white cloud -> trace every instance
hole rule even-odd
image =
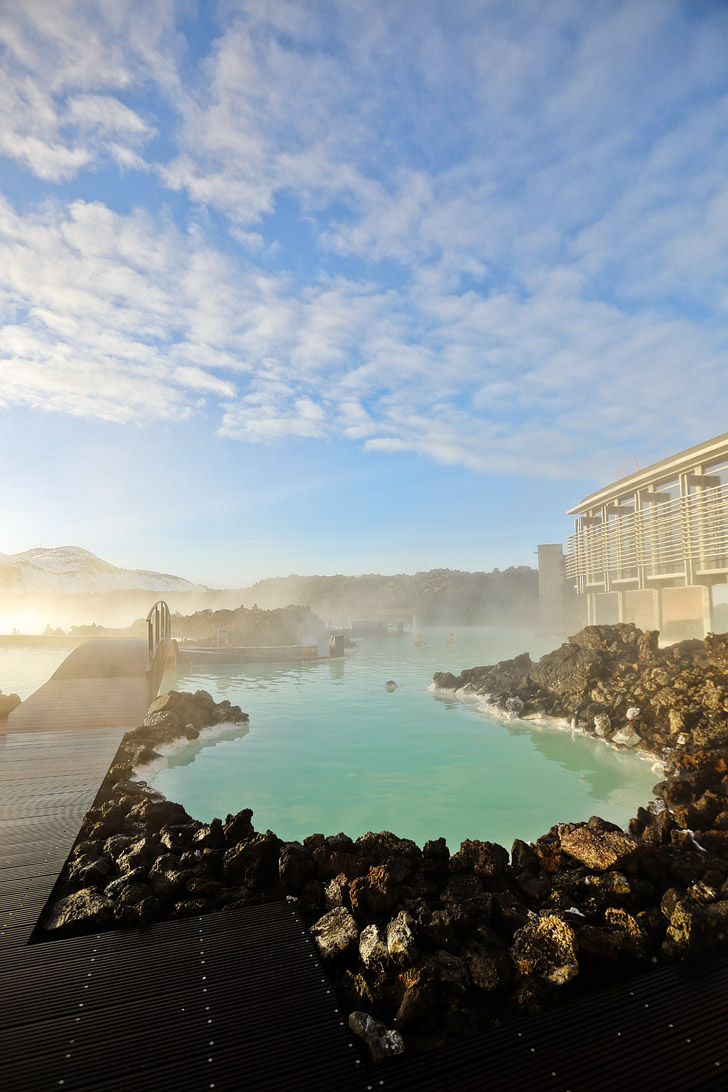
[[[144,164],[138,152],[156,131],[153,125],[122,100],[140,80],[153,82],[171,100],[179,93],[173,28],[174,6],[166,0],[147,5],[119,4],[100,6],[88,0],[23,0],[0,8],[0,46],[4,48],[4,62],[0,76],[0,152],[47,181],[58,182],[75,177],[82,169],[110,158],[129,168]]]
[[[375,451],[407,451],[478,470],[569,475],[617,455],[594,456],[595,436],[602,451],[617,453],[639,438],[652,449],[667,429],[677,437],[702,418],[701,431],[721,431],[721,408],[726,395],[725,345],[719,334],[688,318],[631,310],[584,297],[583,279],[567,267],[535,280],[531,294],[513,291],[489,297],[426,279],[383,291],[370,284],[329,277],[300,287],[224,256],[199,230],[183,234],[167,221],[139,211],[124,217],[101,205],[77,201],[68,206],[48,205],[34,216],[19,216],[8,203],[0,206],[1,301],[4,324],[0,337],[0,397],[3,403],[141,425],[155,419],[185,420],[205,407],[219,414],[219,434],[242,441],[273,443],[292,439],[341,438]]]
[[[208,253],[203,243],[183,236],[169,224],[163,229],[142,211],[123,218],[104,206],[76,201],[68,207],[49,206],[37,216],[21,218],[7,203],[0,206],[0,303],[4,320],[0,338],[0,387],[5,401],[109,420],[143,422],[156,417],[187,418],[199,408],[201,394],[228,399],[236,394],[236,383],[207,369],[225,370],[239,364],[238,349],[242,330],[238,299],[230,299],[230,271],[220,255]]]
[[[307,396],[290,397],[288,401],[277,391],[271,390],[244,398],[225,412],[220,429],[220,435],[253,443],[279,441],[294,438],[320,438],[326,434],[326,415],[323,407]]]
[[[638,442],[653,448],[667,431],[676,445],[724,428],[720,411],[728,391],[724,313],[728,296],[728,194],[724,170],[728,97],[720,41],[728,20],[718,6],[698,13],[673,0],[584,5],[576,0],[511,5],[473,0],[338,4],[230,0],[214,8],[212,40],[184,61],[179,28],[194,9],[160,1],[148,5],[39,0],[5,8],[0,25],[9,61],[0,111],[0,150],[49,183],[83,177],[103,163],[147,171],[151,210],[123,214],[94,200],[52,201],[21,214],[9,202],[0,207],[3,333],[0,337],[0,399],[120,422],[188,418],[206,407],[224,436],[255,444],[338,437],[375,451],[407,451],[476,470],[581,475]],[[291,205],[292,230],[266,218],[284,200]],[[308,232],[298,250],[297,228]]]

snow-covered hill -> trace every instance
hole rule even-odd
[[[142,570],[130,570],[117,567],[78,547],[68,546],[51,549],[37,548],[13,555],[0,554],[0,592],[74,594],[132,590],[205,592],[210,589],[175,576]]]

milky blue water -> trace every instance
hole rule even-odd
[[[58,647],[13,645],[0,645],[0,689],[4,694],[16,693],[23,701],[45,683],[70,653],[72,649],[68,646]]]
[[[558,821],[583,820],[595,814],[622,824],[651,798],[651,786],[660,779],[647,761],[569,731],[517,722],[496,722],[470,702],[428,691],[433,672],[491,663],[527,650],[535,658],[559,644],[557,637],[483,628],[455,629],[456,645],[445,644],[447,629],[424,630],[425,648],[413,647],[411,637],[366,638],[342,660],[270,666],[240,665],[167,674],[162,689],[208,690],[217,701],[227,698],[250,714],[250,729],[205,745],[197,741],[170,757],[170,766],[148,779],[169,798],[182,803],[191,815],[203,821],[251,806],[256,830],[272,829],[285,840],[300,839],[313,832],[359,834],[387,829],[421,843],[444,835],[451,849],[467,838],[488,839],[510,846],[515,837],[532,840]],[[393,693],[383,688],[390,678],[399,685]]]

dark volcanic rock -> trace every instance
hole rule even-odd
[[[308,880],[315,873],[316,869],[312,854],[298,842],[288,842],[282,844],[279,855],[278,869],[280,882],[284,893],[293,893],[301,890]]]
[[[393,1055],[402,1053],[405,1049],[402,1037],[396,1030],[388,1030],[383,1022],[375,1019],[364,1012],[355,1011],[350,1014],[348,1022],[350,1029],[366,1044],[372,1061],[377,1062]]]
[[[433,674],[433,681],[438,688],[445,690],[456,690],[461,683],[460,678],[449,672],[437,672]]]
[[[640,843],[631,835],[610,830],[599,833],[584,825],[563,833],[560,840],[561,849],[566,853],[591,869],[600,872],[617,867],[621,867],[634,860],[640,849]]]
[[[400,967],[410,966],[415,960],[417,951],[413,929],[414,921],[406,911],[402,911],[387,924],[385,933],[388,954],[391,960]]]
[[[114,922],[114,903],[106,896],[91,888],[83,888],[57,901],[44,921],[45,930],[52,936],[67,936],[108,929]]]
[[[16,694],[4,694],[0,689],[0,720],[6,718],[21,702],[20,697]]]
[[[402,889],[388,864],[371,867],[365,876],[354,878],[349,886],[349,897],[352,910],[358,919],[371,915],[377,918],[385,917],[402,896]]]
[[[465,840],[461,844],[458,856],[462,856],[468,860],[475,875],[485,880],[495,880],[502,876],[509,861],[509,855],[506,849],[498,844],[485,841]]]
[[[251,822],[253,813],[251,809],[246,808],[234,815],[228,814],[223,827],[226,843],[230,846],[234,846],[243,841],[249,838],[255,833]]]
[[[224,853],[223,877],[226,883],[231,884],[243,883],[246,887],[268,886],[278,880],[278,861],[281,842],[273,832],[268,831],[264,834],[256,834]]]
[[[354,853],[350,853],[336,848],[335,846],[323,845],[314,849],[313,856],[321,875],[326,879],[330,879],[342,874],[351,880],[364,875],[368,872],[369,865],[366,860]]]
[[[558,916],[546,915],[526,924],[515,934],[511,954],[516,969],[523,976],[537,975],[556,985],[561,985],[575,976],[578,972],[577,950],[578,944],[574,930]]]

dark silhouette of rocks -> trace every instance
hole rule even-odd
[[[4,719],[22,702],[18,695],[13,693],[9,694],[4,694],[0,689],[0,719]]]

